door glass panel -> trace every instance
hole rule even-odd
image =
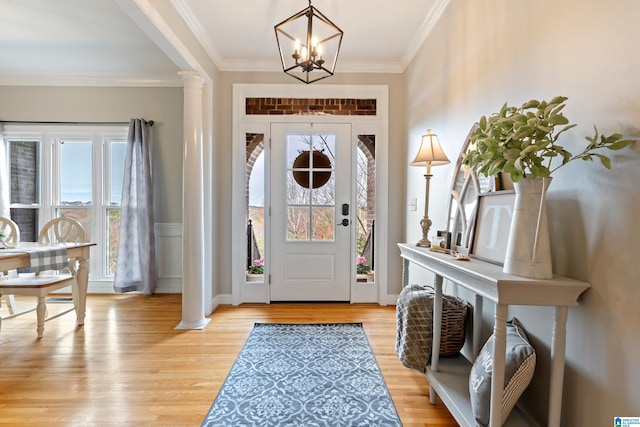
[[[287,136],[286,148],[287,164],[287,194],[286,198],[288,215],[287,232],[287,240],[292,241],[299,240],[334,241],[335,230],[335,135],[314,135],[296,134]]]
[[[258,133],[245,133],[246,145],[246,183],[247,194],[246,198],[247,210],[246,249],[245,255],[246,263],[246,280],[252,282],[259,282],[264,283],[265,271],[265,167],[264,134]]]
[[[304,240],[309,240],[309,222],[310,212],[308,207],[293,207],[289,206],[287,209],[287,240],[291,241]]]
[[[329,180],[321,187],[312,190],[313,197],[312,198],[312,205],[335,205],[335,174],[332,174]],[[314,177],[317,175],[315,173]]]
[[[312,207],[313,227],[313,240],[322,241],[332,241],[334,238],[334,226],[335,220],[334,211],[335,211],[334,207]]]
[[[356,271],[358,275],[357,281],[369,281],[374,280],[372,274],[375,270],[375,219],[376,173],[375,161],[376,155],[376,135],[358,135],[356,196],[357,210],[356,232],[357,236],[356,249]]]
[[[287,168],[294,168],[294,163],[302,153],[310,151],[310,140],[308,136],[302,135],[287,135]]]
[[[309,198],[310,190],[307,188],[305,188],[297,182],[294,176],[294,171],[289,171],[287,175],[287,205],[298,205],[302,204],[307,205],[309,202]]]

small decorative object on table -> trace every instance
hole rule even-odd
[[[574,127],[562,113],[567,97],[558,96],[549,101],[530,100],[519,107],[503,105],[499,112],[481,118],[478,126],[471,134],[472,149],[468,151],[462,163],[487,176],[495,176],[501,172],[510,175],[516,192],[516,198],[504,265],[504,272],[524,277],[547,279],[552,277],[549,236],[547,223],[545,195],[553,172],[572,161],[579,159],[592,161],[596,157],[607,170],[611,168],[610,158],[596,151],[601,149],[620,150],[631,144],[635,140],[624,140],[622,134],[600,135],[596,127],[594,137],[585,137],[589,143],[578,155],[573,155],[557,143],[558,137],[564,132]],[[558,157],[563,159],[559,165],[552,165],[552,161]],[[556,132],[556,126],[563,126]]]

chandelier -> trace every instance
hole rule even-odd
[[[309,6],[274,27],[282,64],[284,72],[307,84],[332,76],[334,72],[342,40],[343,32],[316,8],[311,5],[311,0],[309,0]]]

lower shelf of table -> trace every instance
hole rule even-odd
[[[462,426],[474,427],[476,425],[471,406],[469,390],[469,376],[472,364],[465,358],[461,355],[453,357],[440,358],[438,372],[432,371],[429,365],[425,375],[431,385],[458,423]],[[535,423],[529,422],[514,408],[503,427],[528,427],[535,426]]]

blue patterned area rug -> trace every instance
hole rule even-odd
[[[392,427],[402,426],[361,323],[337,324],[264,324],[256,323],[210,410],[201,426],[214,427]]]

